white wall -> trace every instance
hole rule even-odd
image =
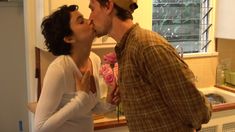
[[[23,121],[24,128],[24,132],[28,132],[28,114],[26,106],[27,102],[27,98],[26,75],[26,65],[25,52],[24,33],[24,29],[23,8],[22,3],[12,2],[8,3],[4,2],[0,2],[0,46],[1,44],[0,53],[0,102],[1,106],[0,111],[0,132],[16,132],[20,130],[18,125],[19,119]]]
[[[235,20],[235,7],[234,9],[235,1],[233,0],[217,0],[216,13],[216,37],[218,38],[231,39],[235,39],[235,24],[234,26]]]

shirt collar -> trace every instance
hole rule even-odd
[[[121,57],[123,52],[125,48],[126,42],[128,38],[128,37],[132,32],[132,30],[133,32],[135,28],[139,26],[138,22],[137,24],[135,24],[129,29],[128,30],[123,36],[120,42],[116,44],[115,49],[116,55],[118,60],[120,57]]]

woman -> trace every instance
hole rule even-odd
[[[103,83],[99,78],[99,67],[101,62],[98,56],[91,52],[90,52],[93,39],[94,39],[95,35],[91,25],[86,19],[84,19],[82,14],[77,11],[78,7],[75,5],[67,6],[66,5],[61,7],[56,11],[45,19],[43,21],[41,26],[42,28],[42,33],[45,38],[45,43],[49,51],[58,57],[52,62],[48,68],[44,79],[42,91],[37,106],[35,116],[35,132],[93,132],[93,123],[92,114],[93,112],[98,113],[107,112],[115,109],[115,104],[119,102],[118,96],[114,96],[115,89],[109,90],[110,91],[107,96],[107,102],[102,102],[99,100],[100,96],[99,86]]]

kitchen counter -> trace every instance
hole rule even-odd
[[[235,102],[231,102],[231,103],[218,104],[218,105],[213,106],[213,112],[215,112],[227,110],[235,109]],[[232,88],[224,85],[218,86],[216,85],[215,87],[226,91],[231,92],[235,94],[235,88]]]
[[[99,130],[111,128],[116,128],[120,127],[128,125],[127,124],[127,122],[124,116],[121,116],[118,121],[116,117],[115,112],[108,115],[98,115],[94,116],[94,128],[95,130]],[[227,103],[215,105],[213,105],[213,113],[216,113],[230,110],[235,109],[235,102],[230,102],[232,103]],[[217,88],[231,92],[235,94],[235,88],[231,88],[226,86],[216,86],[216,88]],[[32,112],[34,113],[36,105],[36,102],[33,102],[28,104],[28,109]]]
[[[225,90],[230,92],[235,93],[235,88],[224,85],[215,85],[215,87]]]
[[[95,128],[93,129],[98,130],[111,128],[125,126],[127,125],[127,123],[124,116],[120,117],[120,120],[118,121],[117,122],[117,118],[113,117],[113,118],[102,116],[101,118],[94,120]],[[235,109],[235,102],[231,103],[227,103],[215,105],[213,105],[213,113],[221,112],[223,111]],[[229,88],[220,87],[216,86],[216,88],[222,89],[227,91],[235,93],[235,89]]]
[[[94,129],[97,130],[105,129],[109,128],[113,128],[117,127],[126,126],[127,124],[124,116],[121,116],[119,119],[119,120],[115,117],[110,118],[110,117],[101,116],[103,117],[99,119],[95,119],[94,122]]]

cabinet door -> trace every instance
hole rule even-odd
[[[234,0],[217,0],[216,7],[216,20],[215,25],[216,23],[216,29],[215,36],[218,38],[231,39],[235,39],[235,24],[234,26],[235,20],[235,10],[234,6],[235,2]]]

